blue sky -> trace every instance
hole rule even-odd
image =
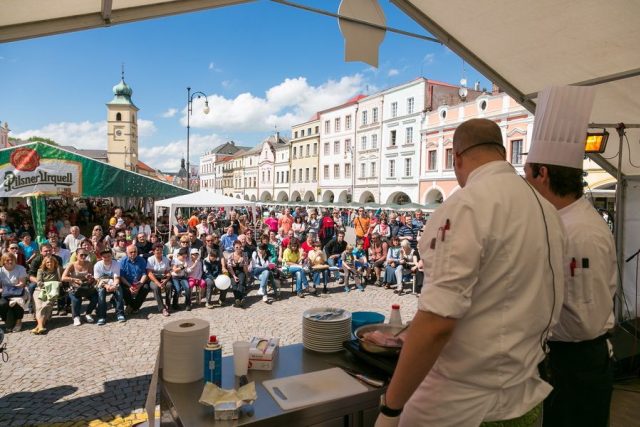
[[[462,60],[442,45],[388,32],[380,48],[378,70],[359,62],[344,62],[344,42],[335,19],[266,1],[247,4],[105,28],[34,39],[0,45],[0,120],[9,122],[12,136],[26,138],[32,135],[50,137],[62,144],[85,148],[106,148],[106,103],[112,99],[112,87],[119,81],[121,64],[125,64],[125,79],[133,89],[133,101],[139,107],[140,159],[151,165],[169,171],[178,169],[180,157],[186,155],[186,87],[207,93],[212,111],[206,117],[196,108],[192,117],[191,162],[198,163],[198,155],[231,138],[241,145],[253,146],[273,132],[276,125],[283,134],[290,134],[290,125],[308,119],[315,111],[336,105],[358,93],[370,93],[411,80],[419,76],[454,83],[462,77]],[[381,1],[389,26],[426,35],[424,30],[391,4]],[[304,4],[337,12],[339,1],[329,0],[317,1],[305,0]],[[478,79],[485,88],[491,83],[467,65],[465,69],[470,86]]]

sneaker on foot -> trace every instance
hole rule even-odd
[[[344,279],[342,278],[340,278],[338,282],[340,284],[344,284]]]
[[[191,305],[187,305],[185,309],[187,311],[191,311],[192,309]]]
[[[210,303],[206,303],[205,306],[208,309],[212,309],[216,306],[214,304]]]
[[[98,318],[97,325],[101,326],[106,324],[106,320],[104,318],[100,318],[99,320]]]
[[[169,309],[164,308],[162,311],[162,315],[165,317],[169,317],[170,315],[169,311],[167,310]]]
[[[94,322],[94,318],[89,314],[86,314],[85,317],[86,322],[88,323],[92,323]]]
[[[262,300],[264,302],[268,302],[268,297],[267,295],[263,295]]]
[[[350,292],[351,289],[349,287],[345,287],[344,290],[346,293]]]
[[[257,294],[261,296],[265,296],[265,291],[261,288],[259,288]]]
[[[21,320],[17,320],[14,326],[13,331],[14,332],[20,332],[22,328],[22,322]]]
[[[126,322],[126,319],[124,315],[118,315],[117,318],[118,322],[122,322],[120,323]]]
[[[298,297],[303,298],[304,298],[304,295],[302,291],[299,291],[297,294]]]
[[[76,326],[80,326],[81,324],[81,320],[79,316],[77,316],[73,318],[73,325]]]

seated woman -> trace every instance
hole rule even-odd
[[[53,307],[60,295],[62,286],[61,279],[62,273],[56,257],[49,255],[44,258],[40,267],[37,272],[37,276],[36,288],[33,295],[36,309],[35,314],[37,325],[31,332],[37,336],[46,332],[46,324],[51,317],[53,312]]]
[[[191,311],[191,292],[189,286],[187,275],[187,270],[190,263],[188,259],[188,247],[183,247],[178,250],[172,261],[172,270],[171,274],[173,287],[173,295],[172,308],[175,310],[179,310],[178,302],[181,291],[184,291],[185,297],[185,307],[186,311]]]
[[[358,291],[365,291],[361,284],[361,275],[356,266],[356,259],[353,254],[354,247],[349,243],[341,256],[342,268],[344,275],[344,288],[345,292],[350,292],[351,288],[350,289],[349,282],[350,276],[353,276],[355,284]]]
[[[309,253],[307,258],[311,269],[313,282],[316,289],[319,286],[321,279],[323,284],[323,293],[327,293],[327,287],[329,275],[329,266],[327,263],[327,257],[321,246],[321,242],[317,240],[313,242],[313,248]]]
[[[394,293],[402,294],[403,290],[403,277],[410,275],[415,274],[417,267],[417,261],[414,249],[412,249],[408,240],[403,240],[401,243],[400,260],[399,262],[402,269],[397,269],[395,274],[396,276],[396,282],[398,285],[394,291]]]
[[[296,283],[296,292],[299,298],[304,298],[303,290],[308,288],[308,282],[304,268],[303,270],[302,262],[304,258],[304,254],[300,247],[298,239],[292,238],[282,255],[283,271],[287,270],[295,277]]]
[[[396,271],[399,271],[400,277],[402,276],[402,266],[400,263],[400,250],[401,252],[400,241],[398,236],[393,236],[386,256],[386,264],[384,277],[383,284],[385,289],[389,289],[391,285],[396,283]]]
[[[86,309],[85,316],[87,323],[93,323],[94,320],[91,314],[98,304],[98,293],[95,284],[95,280],[93,276],[93,266],[91,262],[87,260],[88,252],[84,247],[79,247],[75,254],[77,261],[69,263],[62,276],[62,281],[70,284],[69,296],[70,300],[74,326],[81,326],[81,309],[82,299],[85,298],[89,300],[89,304]]]
[[[0,267],[0,284],[2,295],[0,298],[0,316],[5,323],[5,332],[19,332],[22,327],[22,321],[28,293],[25,289],[28,277],[26,270],[23,266],[17,264],[15,255],[9,252],[3,254],[1,259],[2,267]]]
[[[274,293],[276,299],[278,299],[280,295],[276,286],[273,272],[276,265],[269,259],[268,249],[267,244],[263,243],[258,246],[257,250],[252,253],[252,275],[260,280],[260,287],[257,294],[261,295],[264,302],[268,302],[267,287],[267,283],[269,283]]]
[[[169,307],[171,299],[171,262],[163,253],[164,245],[158,241],[153,248],[153,255],[147,259],[147,274],[150,280],[150,287],[154,294],[158,310],[165,317],[169,316]],[[165,300],[163,303],[162,295],[163,291],[165,294]]]
[[[383,280],[383,271],[386,260],[386,256],[388,251],[388,246],[386,242],[381,239],[381,234],[374,232],[372,235],[371,243],[369,249],[369,261],[376,275],[376,285],[381,287]]]
[[[242,308],[242,304],[246,291],[246,282],[249,275],[249,262],[243,251],[242,241],[236,240],[233,245],[233,252],[227,255],[222,261],[222,269],[223,273],[229,273],[232,279],[232,288],[234,295],[234,306]]]

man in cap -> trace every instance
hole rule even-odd
[[[537,194],[506,161],[500,128],[492,120],[472,119],[457,127],[453,138],[454,170],[461,189],[446,200],[427,223],[419,243],[425,278],[417,312],[408,330],[395,372],[386,393],[382,398],[377,426],[478,426],[484,422],[513,420],[524,427],[539,421],[542,401],[552,388],[539,377],[537,365],[544,359],[543,341],[550,326],[557,320],[563,288],[562,258],[565,242],[559,217],[553,206]]]
[[[565,228],[568,241],[568,251],[565,257],[565,295],[559,322],[553,329],[550,337],[547,372],[554,389],[544,402],[544,426],[608,426],[613,375],[606,332],[614,325],[613,302],[617,281],[616,249],[610,229],[591,203],[583,197],[583,174],[584,144],[590,112],[593,102],[593,88],[555,87],[546,89],[539,96],[531,146],[525,167],[526,178],[543,196],[557,208]],[[553,116],[544,114],[550,110],[554,112]]]

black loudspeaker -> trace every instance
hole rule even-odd
[[[640,339],[637,335],[639,330],[627,327],[626,322],[615,327],[609,339],[613,347],[614,357],[614,376],[615,380],[620,380],[638,377],[640,373]]]

